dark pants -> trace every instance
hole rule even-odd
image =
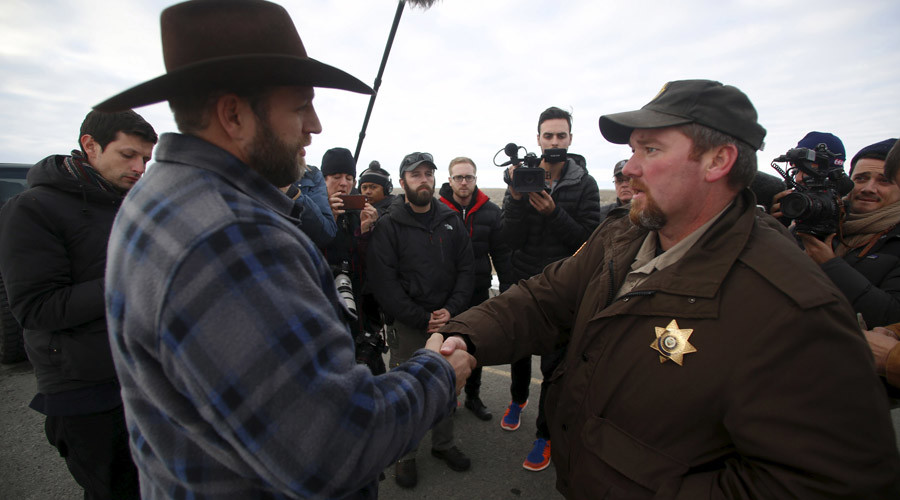
[[[140,499],[138,472],[132,460],[124,417],[123,406],[114,409],[94,414],[70,416],[47,416],[45,423],[45,432],[49,442],[56,447],[60,454],[66,461],[67,466],[74,479],[84,490],[84,500],[95,500]]]
[[[482,375],[482,366],[478,365],[471,373],[465,384],[465,393],[467,399],[472,399],[480,397],[480,390]],[[470,308],[478,305],[485,301],[489,298],[489,289],[482,290],[475,290],[471,299]]]
[[[566,349],[564,347],[548,355],[541,356],[540,368],[543,377],[538,404],[538,415],[536,421],[536,438],[550,439],[549,431],[544,408],[544,402],[548,386],[547,381],[564,358]],[[510,390],[512,401],[520,405],[528,400],[531,375],[531,355],[511,364],[511,383]]]

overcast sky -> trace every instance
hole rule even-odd
[[[510,141],[536,152],[537,117],[544,108],[557,105],[574,115],[572,152],[582,154],[602,189],[610,189],[614,162],[631,155],[627,146],[609,144],[600,135],[596,122],[601,114],[638,109],[653,97],[667,80],[695,78],[712,79],[737,86],[750,96],[768,133],[759,168],[773,174],[768,164],[811,130],[830,131],[842,138],[850,157],[863,146],[900,134],[900,2],[894,0],[824,1],[746,0],[642,1],[442,0],[429,9],[405,8],[362,149],[359,171],[375,158],[395,177],[402,157],[411,151],[431,151],[442,171],[454,156],[471,156],[479,166],[479,186],[502,187],[501,169],[493,166],[493,156]],[[75,147],[80,124],[90,107],[123,90],[164,73],[159,31],[159,14],[171,1],[143,0],[0,0],[0,162],[33,163],[51,153],[67,153]],[[373,86],[397,4],[391,0],[291,0],[280,2],[289,10],[311,57],[341,68]],[[307,162],[318,165],[324,152],[335,145],[355,149],[369,96],[320,88],[315,103],[324,128],[307,151]],[[161,133],[176,131],[166,103],[136,109]]]

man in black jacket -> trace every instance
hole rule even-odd
[[[406,198],[398,196],[388,213],[379,219],[373,232],[367,257],[369,283],[387,319],[391,367],[398,366],[423,346],[428,334],[435,332],[452,317],[468,308],[474,284],[472,244],[462,221],[452,209],[434,199],[434,172],[436,168],[431,154],[418,152],[407,155],[401,163],[399,177]],[[432,455],[444,460],[452,470],[463,471],[470,467],[470,461],[454,444],[452,414],[432,427]],[[411,488],[418,483],[414,448],[396,464],[396,481],[401,487]]]
[[[549,264],[572,255],[588,238],[600,222],[599,190],[595,179],[589,175],[582,157],[566,153],[563,161],[551,163],[544,159],[540,165],[546,172],[547,190],[534,193],[518,193],[511,186],[507,189],[503,204],[503,236],[512,250],[511,260],[516,280],[527,279],[540,273]],[[539,118],[537,140],[544,157],[550,149],[567,150],[572,141],[571,126],[571,114],[559,108],[551,107],[542,112]],[[513,431],[520,426],[520,414],[528,402],[531,373],[531,360],[529,356],[513,363],[511,367],[511,402],[501,422],[502,429]],[[538,472],[548,467],[550,459],[550,436],[542,405],[538,403],[536,440],[522,467]],[[549,377],[562,357],[565,346],[559,346],[555,353],[541,357],[541,370],[545,380]],[[546,383],[541,384],[541,401],[546,391]],[[515,166],[510,166],[510,177],[514,176]]]
[[[507,289],[512,283],[512,270],[509,260],[509,250],[501,235],[500,208],[490,200],[488,196],[478,189],[476,182],[477,167],[472,159],[465,157],[456,157],[449,164],[449,182],[442,185],[439,200],[462,216],[466,230],[471,238],[475,262],[475,281],[470,307],[477,305],[488,299],[492,280],[492,270],[496,268],[501,289]],[[472,411],[479,419],[487,421],[493,416],[480,399],[480,391],[482,370],[480,366],[473,370],[465,385],[465,407]]]
[[[29,189],[8,201],[0,214],[0,271],[5,279],[11,311],[25,330],[25,345],[37,379],[37,393],[29,406],[46,416],[45,429],[49,442],[57,448],[75,479],[85,490],[85,499],[139,498],[137,471],[131,459],[118,381],[113,367],[107,331],[103,285],[107,245],[112,224],[124,195],[141,178],[158,137],[151,125],[133,111],[107,114],[93,111],[86,116],[80,130],[80,150],[73,150],[70,156],[50,155],[28,171]]]
[[[869,327],[883,326],[900,321],[900,220],[900,188],[884,172],[885,158],[897,139],[892,138],[864,147],[852,158],[849,176],[855,185],[846,198],[849,215],[842,223],[841,238],[832,233],[822,241],[809,234],[799,233],[806,252],[823,270],[848,299],[856,312],[861,314]]]
[[[614,209],[628,204],[633,196],[633,192],[630,185],[630,179],[621,172],[628,160],[620,160],[614,167],[613,177],[616,194],[616,201],[601,207],[600,220],[601,222],[606,219],[607,215]]]

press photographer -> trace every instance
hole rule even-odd
[[[372,296],[365,293],[365,254],[371,230],[378,216],[375,208],[366,201],[360,209],[351,208],[350,204],[356,201],[346,195],[359,195],[352,192],[356,182],[356,166],[354,158],[348,148],[330,148],[323,156],[321,169],[324,176],[329,200],[337,227],[335,238],[322,250],[335,276],[335,285],[346,306],[357,317],[351,323],[352,334],[356,342],[357,362],[368,365],[375,375],[386,372],[382,356],[386,349],[381,329],[383,324],[377,303]]]
[[[820,167],[830,169],[838,168],[842,170],[846,158],[844,145],[838,137],[830,133],[813,131],[805,135],[798,143],[795,149],[806,149],[815,150],[818,145],[823,144],[833,156],[827,164],[823,163]],[[771,215],[781,221],[783,225],[787,227],[791,225],[792,219],[783,215],[781,208],[781,200],[786,196],[794,192],[793,186],[802,182],[806,174],[802,170],[798,169],[790,173],[791,179],[784,178],[788,188],[774,195],[770,206],[768,210]],[[781,176],[785,177],[784,172],[780,172]]]
[[[853,183],[843,170],[845,156],[843,144],[837,137],[831,134],[818,132],[810,132],[792,149],[772,161],[772,166],[783,178],[789,189],[775,196],[780,202],[771,208],[776,211],[787,227],[793,221],[795,231],[815,235],[821,239],[832,233],[837,232],[846,213],[842,198],[852,190]],[[787,170],[781,168],[776,163],[788,163]]]
[[[869,327],[883,326],[900,321],[900,224],[900,189],[884,172],[885,157],[897,139],[888,139],[865,147],[852,158],[850,170],[853,187],[844,201],[848,214],[836,230],[822,236],[820,227],[801,227],[798,223],[797,232],[807,253],[823,270],[847,298]]]

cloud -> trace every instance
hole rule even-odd
[[[713,78],[737,86],[751,97],[768,132],[766,151],[760,154],[761,169],[810,130],[828,130],[843,138],[849,152],[886,137],[900,135],[900,55],[899,4],[891,0],[859,3],[790,1],[582,2],[491,0],[445,0],[426,10],[408,8],[404,11],[362,148],[361,164],[377,158],[394,176],[402,156],[411,151],[431,151],[442,169],[453,156],[471,156],[478,164],[480,185],[500,188],[502,169],[491,167],[492,157],[509,141],[536,150],[536,116],[549,105],[574,112],[573,151],[585,155],[591,172],[603,188],[610,188],[613,163],[631,154],[626,146],[609,144],[598,134],[597,119],[601,114],[636,109],[648,101],[668,79]],[[48,154],[69,151],[82,118],[92,104],[164,72],[159,37],[159,13],[170,1],[29,2],[14,0],[0,12],[0,56],[5,74],[0,83],[0,161],[34,161]],[[283,3],[292,16],[310,55],[373,84],[398,2],[384,0],[290,0]],[[308,151],[308,160],[315,165],[327,149],[341,145],[354,151],[369,99],[365,96],[319,88],[315,104],[325,127]],[[176,129],[165,103],[138,109],[160,132]]]

